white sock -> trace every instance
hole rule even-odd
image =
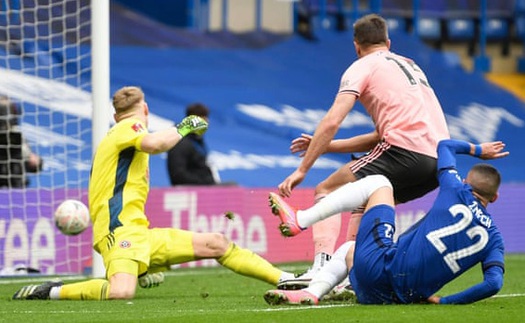
[[[346,256],[350,247],[356,242],[354,240],[346,242],[338,248],[328,263],[319,270],[314,276],[308,287],[304,290],[316,296],[319,299],[340,283],[348,274],[348,270],[346,262]]]
[[[331,257],[332,256],[328,254],[323,252],[321,252],[317,254],[316,253],[312,267],[313,270],[318,270],[324,266],[330,261]]]
[[[62,286],[51,287],[50,293],[49,295],[51,300],[58,300],[59,298],[60,291]]]
[[[352,183],[348,183],[327,195],[317,203],[307,210],[300,210],[296,212],[297,222],[301,228],[307,228],[313,224],[329,217],[335,214],[347,211],[351,211],[360,206],[366,203],[370,196],[378,189],[382,187],[393,187],[388,179],[382,175],[370,175]]]

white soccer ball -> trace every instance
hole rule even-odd
[[[89,211],[86,205],[80,201],[76,200],[69,199],[62,202],[58,207],[55,212],[54,217],[55,225],[63,234],[71,236],[80,234],[87,228],[89,227],[90,222],[90,218]]]

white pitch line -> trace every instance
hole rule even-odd
[[[71,276],[47,277],[43,276],[22,278],[23,276],[18,277],[16,276],[2,276],[0,280],[0,285],[3,285],[19,283],[32,283],[43,282],[55,279],[59,279],[63,281],[74,280],[81,280],[90,278],[85,276],[79,275],[69,275]],[[355,305],[351,303],[347,304],[333,304],[327,305],[305,306],[297,306],[277,308],[272,308],[261,310],[253,310],[256,311],[281,311],[301,309],[306,309],[313,308],[315,309],[331,307],[339,307],[353,305]],[[185,271],[179,272],[175,271],[171,271],[165,272],[165,276],[195,276],[207,274],[207,273],[199,271]],[[525,297],[525,293],[513,293],[511,294],[498,294],[491,297],[493,298],[504,298]],[[226,272],[230,271],[226,269],[222,269]],[[16,277],[16,279],[10,279]]]
[[[306,310],[314,310],[330,308],[341,307],[349,307],[357,305],[358,304],[348,302],[348,303],[337,304],[315,305],[306,306],[302,305],[298,306],[299,305],[292,305],[281,307],[275,307],[263,309],[253,309],[247,311],[251,312],[268,312],[283,311]]]
[[[504,294],[491,296],[494,298],[505,298],[520,297],[524,297],[525,295],[525,293],[517,293],[513,294]]]

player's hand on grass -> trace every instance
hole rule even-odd
[[[441,297],[436,295],[432,295],[434,296],[431,296],[427,299],[429,303],[434,304],[438,304],[440,303],[440,299]]]
[[[300,153],[298,157],[304,157],[305,153],[308,148],[312,138],[312,136],[310,135],[302,133],[300,137],[293,139],[291,143],[290,150],[292,154],[296,153]]]
[[[191,133],[194,133],[198,135],[203,135],[207,131],[208,127],[208,123],[202,118],[195,115],[191,115],[186,117],[178,124],[176,126],[178,133],[183,137]]]
[[[484,159],[494,159],[506,157],[510,153],[507,151],[503,151],[505,147],[505,144],[501,141],[496,141],[492,142],[480,143],[481,149],[481,154],[479,158]]]

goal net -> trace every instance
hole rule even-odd
[[[0,275],[24,273],[27,268],[34,269],[44,274],[80,274],[91,267],[91,228],[77,236],[65,236],[55,228],[53,217],[54,210],[64,199],[77,199],[87,203],[87,189],[92,149],[91,143],[92,133],[91,117],[92,112],[90,0],[0,0],[0,217]],[[43,161],[39,165],[37,155]]]

